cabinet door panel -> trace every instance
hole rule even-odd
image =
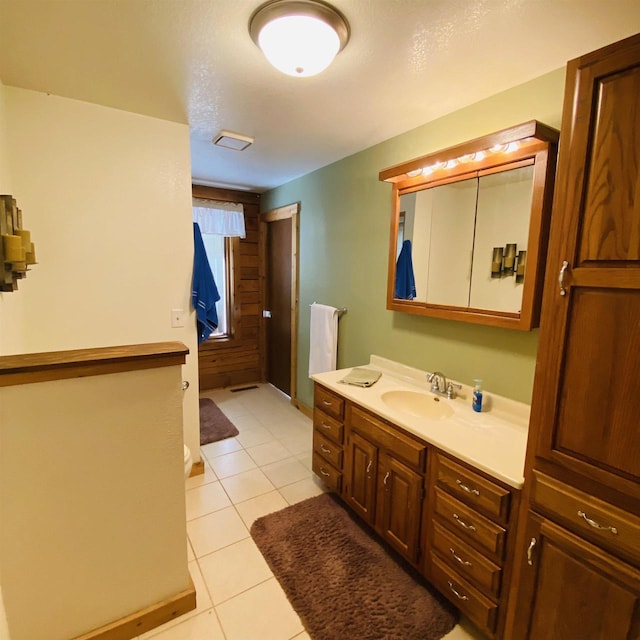
[[[376,490],[376,481],[378,461],[378,449],[367,440],[356,433],[351,433],[348,444],[347,465],[347,485],[345,489],[346,493],[345,497],[349,505],[366,521],[372,524],[375,516]]]
[[[636,66],[618,73],[606,76],[594,84],[597,91],[597,111],[594,119],[593,142],[588,168],[587,189],[584,213],[584,229],[580,240],[579,261],[607,260],[612,261],[640,260],[640,185],[637,180],[640,163],[640,128],[637,123],[640,111],[640,66]],[[620,188],[610,189],[613,181]]]
[[[591,640],[629,640],[640,635],[640,573],[628,565],[614,559],[596,547],[545,519],[531,513],[528,525],[528,536],[533,540],[530,561],[523,572],[523,580],[526,584],[521,598],[534,593],[533,604],[529,600],[530,617],[523,616],[520,621],[528,626],[519,630],[517,637],[529,640],[562,640],[587,638]]]
[[[640,372],[640,118],[640,36],[636,36],[568,63],[568,68],[557,183],[552,219],[540,341],[531,412],[531,424],[539,426],[536,448],[536,457],[578,473],[632,499],[640,500],[640,406],[637,400],[637,383]]]
[[[419,530],[423,478],[392,457],[385,456],[381,462],[379,474],[379,495],[381,499],[380,529],[382,534],[391,545],[411,562],[417,562],[419,542]]]

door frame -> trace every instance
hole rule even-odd
[[[290,204],[273,209],[260,214],[259,252],[260,258],[261,304],[262,311],[266,309],[267,284],[267,224],[278,221],[289,219],[291,223],[291,345],[290,380],[291,404],[297,406],[297,353],[298,329],[299,286],[298,282],[299,262],[299,222],[300,202]],[[265,317],[261,313],[260,322],[260,339],[262,344],[260,365],[261,369],[262,379],[267,380],[267,370],[266,361],[267,355],[266,340],[267,334]]]

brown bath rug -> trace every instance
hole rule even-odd
[[[200,398],[200,444],[204,445],[238,435],[238,430],[210,398]]]
[[[252,536],[313,640],[438,640],[451,630],[457,621],[457,612],[445,599],[431,591],[412,568],[392,556],[347,510],[332,494],[323,494],[258,519],[251,527]]]

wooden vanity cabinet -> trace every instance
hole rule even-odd
[[[514,531],[521,492],[422,441],[376,415],[316,383],[314,399],[314,441],[313,470],[361,519],[367,523],[394,549],[421,573],[490,638],[500,638],[503,629],[515,539]]]
[[[424,492],[424,474],[426,459],[426,445],[376,417],[368,411],[349,403],[346,411],[347,437],[343,497],[347,504],[377,531],[387,543],[414,565],[418,563],[420,525]]]
[[[483,631],[490,637],[500,637],[506,611],[506,599],[510,574],[519,492],[442,453],[433,451],[430,468],[430,493],[425,510],[423,523],[425,552],[422,569],[424,575]]]
[[[556,191],[553,209],[538,356],[532,398],[531,418],[525,472],[525,506],[517,552],[515,595],[506,628],[509,640],[584,638],[599,640],[640,639],[640,406],[637,387],[640,370],[640,47],[640,34],[572,61],[568,65]],[[549,625],[558,616],[558,627]]]

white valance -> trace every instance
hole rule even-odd
[[[222,235],[226,237],[246,237],[243,204],[238,204],[197,198],[193,198],[193,221],[199,224],[201,234],[207,234]]]

